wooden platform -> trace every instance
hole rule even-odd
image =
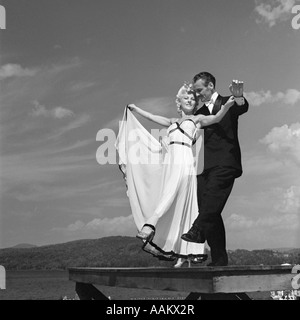
[[[206,299],[216,297],[246,299],[247,297],[246,293],[251,292],[285,290],[291,290],[292,270],[292,266],[227,266],[225,267],[203,267],[181,268],[177,269],[173,268],[69,268],[69,279],[76,282],[76,289],[77,293],[81,299],[105,299],[106,297],[93,286],[93,284],[116,287],[162,290],[190,292],[187,299],[198,299],[199,297]]]

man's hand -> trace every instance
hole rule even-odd
[[[235,99],[236,104],[239,106],[244,105],[245,101],[245,100],[243,96],[243,88],[244,82],[242,81],[237,80],[233,80],[230,86],[229,87],[230,90]]]
[[[240,106],[241,106],[245,104],[245,98],[243,97],[235,97],[234,99],[237,105]]]
[[[231,92],[234,97],[242,97],[243,95],[243,88],[244,82],[242,81],[237,80],[233,80],[230,86],[229,87],[229,88]]]

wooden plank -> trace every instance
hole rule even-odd
[[[266,274],[264,275],[249,275],[224,277],[220,276],[214,278],[213,291],[216,292],[230,293],[245,292],[250,292],[284,290],[291,290],[292,288],[291,284],[292,274]]]
[[[107,286],[146,289],[188,292],[217,293],[226,293],[249,292],[260,291],[283,290],[291,289],[292,270],[292,266],[229,266],[225,267],[205,267],[183,268],[178,269],[172,268],[69,268],[69,279],[81,283],[90,283]]]
[[[165,268],[157,270],[149,269],[135,270],[131,269],[127,270],[92,270],[70,271],[69,276],[70,280],[85,283],[92,283],[107,286],[133,288],[162,290],[177,291],[193,291],[200,290],[203,292],[212,292],[212,278],[202,275],[200,282],[195,281],[195,274],[191,274],[186,272],[172,272],[174,269]]]

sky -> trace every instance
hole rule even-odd
[[[228,86],[233,79],[243,80],[250,109],[239,119],[239,135],[244,173],[235,183],[234,188],[222,214],[225,223],[228,249],[258,249],[292,247],[300,247],[300,29],[293,28],[292,20],[300,21],[292,10],[300,0],[201,0],[8,0],[0,1],[6,12],[6,29],[0,30],[0,180],[0,249],[22,243],[28,243],[40,246],[82,239],[94,239],[109,236],[135,236],[137,231],[133,221],[122,174],[115,163],[99,164],[105,161],[105,156],[97,158],[99,147],[106,143],[113,144],[126,104],[133,103],[151,112],[170,117],[177,117],[175,96],[184,81],[191,81],[194,75],[201,71],[208,71],[215,75],[217,91],[224,96],[229,94]],[[139,118],[148,129],[158,127]],[[109,133],[103,141],[103,133]]]

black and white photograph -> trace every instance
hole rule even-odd
[[[0,0],[0,300],[113,300],[103,310],[103,315],[126,315],[137,317],[171,314],[201,315],[201,307],[190,300],[300,300],[300,0],[9,0]],[[138,303],[148,303],[144,308],[133,307]]]

